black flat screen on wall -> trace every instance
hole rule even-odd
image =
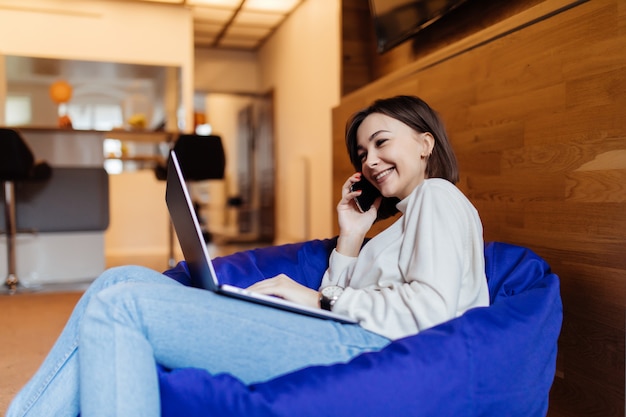
[[[370,8],[374,23],[377,41],[377,49],[379,53],[383,53],[405,41],[421,30],[437,20],[467,0],[370,0]]]

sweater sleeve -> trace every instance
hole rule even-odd
[[[404,218],[404,233],[397,259],[389,258],[387,268],[400,274],[401,278],[379,283],[377,287],[360,288],[348,287],[333,307],[333,311],[349,315],[359,320],[364,328],[394,339],[418,332],[453,318],[462,313],[458,309],[460,293],[470,259],[477,252],[470,247],[473,243],[482,245],[482,225],[479,229],[481,234],[473,239],[471,235],[475,229],[474,207],[461,194],[451,193],[447,188],[428,187],[408,206]]]
[[[323,277],[320,288],[331,285],[335,285],[344,287],[348,286],[349,278],[352,274],[357,258],[346,256],[340,253],[335,249],[333,249],[329,258],[329,265]]]

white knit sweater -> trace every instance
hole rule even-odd
[[[475,208],[459,189],[446,180],[434,178],[425,181],[396,206],[404,214],[388,228],[370,240],[361,250],[358,257],[347,257],[333,250],[321,287],[335,284],[346,288],[332,309],[359,320],[362,327],[391,339],[396,339],[413,334],[459,316],[469,309],[490,304],[485,273],[483,233],[481,221]]]

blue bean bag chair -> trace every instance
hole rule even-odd
[[[471,309],[462,316],[417,334],[393,342],[380,352],[362,354],[346,364],[309,367],[262,383],[247,385],[227,374],[212,375],[203,370],[190,368],[171,370],[159,367],[162,415],[175,417],[216,416],[283,416],[287,417],[326,416],[364,417],[399,416],[543,416],[547,414],[549,392],[555,375],[557,343],[562,321],[562,307],[558,278],[541,258],[526,248],[502,243],[490,243],[485,246],[486,267],[491,303],[489,307]],[[245,287],[258,280],[284,273],[312,288],[318,288],[336,239],[327,239],[251,250],[215,259],[216,272],[229,283]],[[184,261],[165,274],[187,285],[198,286],[190,277]]]

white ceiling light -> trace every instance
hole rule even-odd
[[[185,4],[193,5],[222,7],[231,8],[236,8],[240,5],[242,0],[187,0]]]
[[[194,7],[192,12],[195,20],[196,20],[225,23],[231,20],[234,14],[234,10],[219,9],[215,8],[201,7]]]
[[[159,3],[176,4],[184,4],[185,0],[150,0],[150,1]]]
[[[246,11],[241,11],[235,18],[233,23],[238,24],[256,26],[267,26],[271,27],[275,26],[283,20],[284,16],[281,14],[275,14],[265,13]]]
[[[193,19],[194,41],[196,46],[211,48],[223,48],[255,51],[281,23],[292,12],[306,0],[118,0],[137,3],[172,4],[190,9]]]
[[[246,0],[243,6],[243,10],[252,10],[272,12],[283,13],[285,14],[291,11],[301,0]]]

